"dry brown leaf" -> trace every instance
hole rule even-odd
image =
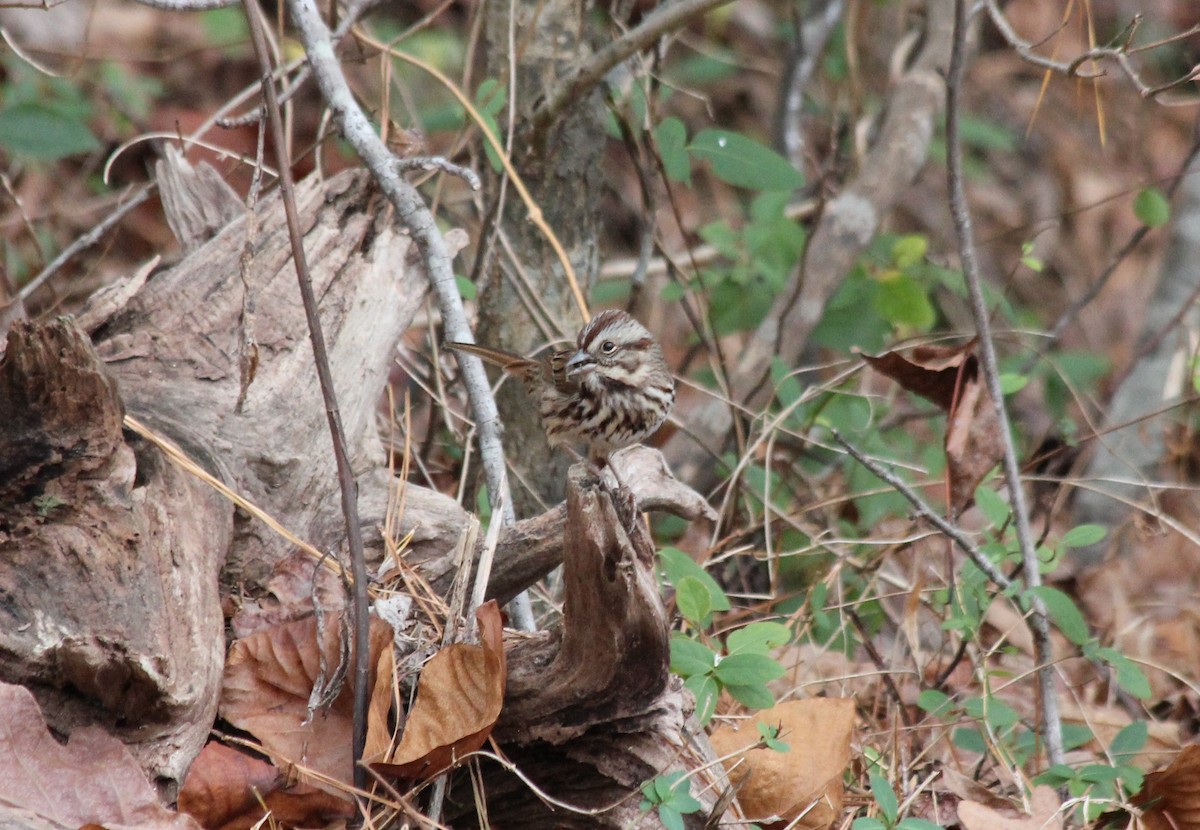
[[[190,769],[180,792],[178,802],[179,809],[195,818],[207,830],[250,830],[269,812],[274,823],[292,826],[326,826],[339,819],[348,819],[354,815],[354,805],[339,797],[301,784],[289,787],[282,772],[270,764],[217,742],[210,742],[204,748]]]
[[[1133,803],[1143,810],[1140,820],[1141,827],[1145,830],[1200,830],[1200,745],[1192,744],[1184,748],[1170,765],[1165,769],[1146,775],[1144,789],[1133,799]]]
[[[338,664],[339,616],[330,615],[324,628],[324,643],[318,648],[314,616],[264,629],[234,643],[227,660],[220,707],[221,716],[237,727],[253,734],[276,765],[284,769],[292,762],[344,783],[352,782],[353,686],[351,672],[342,690],[326,713],[316,712],[311,723],[305,725],[309,695],[320,669],[320,650],[325,652],[328,672],[332,673]],[[371,706],[368,715],[367,747],[377,752],[388,745],[387,714],[392,702],[392,630],[388,624],[372,616],[370,623]],[[325,785],[302,775],[301,781],[326,789]]]
[[[196,830],[197,826],[190,817],[169,811],[159,803],[155,790],[125,745],[96,725],[74,730],[64,747],[53,737],[32,694],[24,687],[0,683],[0,825],[77,828],[87,823],[102,824],[109,829],[140,828],[147,830]]]
[[[410,712],[400,744],[387,763],[375,763],[371,767],[382,774],[409,779],[427,778],[455,764],[458,759],[482,746],[492,731],[502,706],[506,677],[506,662],[503,646],[503,629],[499,607],[493,600],[477,609],[481,645],[453,644],[436,653],[422,670],[418,683],[416,700]]]
[[[966,799],[958,804],[958,816],[965,830],[1060,830],[1063,826],[1063,815],[1058,794],[1052,787],[1042,785],[1034,788],[1030,797],[1031,815],[1022,814],[1015,809],[1003,810]]]
[[[713,732],[711,739],[717,755],[724,757],[731,781],[736,787],[749,775],[737,796],[744,812],[752,821],[779,816],[781,826],[803,814],[796,827],[824,830],[841,816],[843,793],[842,775],[850,759],[850,742],[855,716],[855,702],[848,698],[816,698],[807,700],[785,702],[757,713],[753,720],[742,721],[738,728],[724,725]],[[755,745],[760,739],[757,723],[779,728],[779,739],[790,746],[784,753],[763,748],[737,752]]]
[[[969,504],[979,483],[1003,456],[1003,444],[998,417],[980,373],[978,360],[974,353],[976,341],[972,340],[965,344],[953,347],[922,346],[912,349],[905,356],[891,351],[877,356],[863,355],[865,361],[879,372],[899,383],[902,387],[931,401],[949,414],[945,439],[951,505],[956,514]]]

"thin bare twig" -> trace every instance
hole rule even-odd
[[[354,586],[353,594],[354,692],[353,779],[356,788],[365,789],[367,782],[366,770],[359,763],[365,747],[369,691],[369,601],[364,550],[357,504],[357,484],[351,466],[319,314],[303,245],[303,234],[297,212],[286,139],[272,74],[268,48],[255,0],[243,0],[252,41],[262,72],[262,82],[272,140],[279,165],[279,179],[296,273],[310,336],[336,462]]]
[[[110,230],[138,206],[147,200],[157,187],[157,183],[152,182],[144,185],[93,228],[66,247],[32,279],[19,290],[17,300],[22,303],[56,273],[67,262],[81,251],[95,244]]]
[[[398,218],[409,230],[424,262],[434,293],[437,298],[447,339],[469,342],[473,341],[446,244],[428,208],[414,187],[402,178],[395,164],[395,157],[385,146],[356,102],[334,53],[330,30],[321,17],[314,0],[288,0],[288,7],[322,94],[342,135],[361,157],[382,191],[396,209]],[[482,463],[492,504],[500,506],[501,521],[506,525],[514,523],[515,517],[509,495],[498,413],[482,363],[473,356],[463,355],[459,358],[464,382],[474,415]],[[521,628],[531,629],[535,626],[527,606],[516,605],[513,621]]]
[[[962,144],[959,129],[959,99],[966,63],[967,0],[957,0],[954,4],[954,27],[950,63],[946,80],[946,122],[947,170],[951,211],[955,227],[963,272],[980,346],[981,366],[999,422],[998,428],[1004,447],[1003,466],[1019,548],[1021,552],[1026,586],[1032,589],[1040,585],[1039,563],[1030,525],[1028,509],[1020,475],[1020,470],[1001,387],[999,369],[975,246],[962,169]],[[1040,687],[1044,738],[1050,765],[1063,763],[1064,753],[1050,637],[1050,627],[1046,606],[1038,595],[1030,593],[1030,627],[1034,642],[1036,669]]]
[[[532,115],[532,130],[534,135],[543,135],[565,110],[590,92],[608,72],[630,57],[694,18],[731,1],[729,0],[680,0],[676,3],[660,5],[637,26],[618,39],[594,54],[546,94],[545,101]]]
[[[477,174],[471,168],[452,163],[443,156],[423,156],[417,157],[400,159],[396,162],[398,169],[405,171],[412,170],[440,170],[465,180],[473,191],[479,191],[481,187],[481,182]]]
[[[1034,45],[1018,35],[999,7],[997,0],[985,0],[985,7],[992,22],[1012,49],[1024,60],[1032,65],[1062,74],[1069,78],[1080,78],[1089,79],[1104,76],[1104,71],[1085,73],[1079,71],[1084,64],[1108,60],[1114,62],[1143,98],[1154,98],[1162,93],[1180,86],[1196,77],[1197,69],[1192,70],[1184,76],[1157,86],[1151,86],[1143,81],[1140,75],[1130,62],[1129,55],[1160,46],[1177,39],[1200,33],[1200,23],[1168,39],[1134,48],[1131,41],[1141,19],[1140,15],[1134,17],[1123,33],[1112,42],[1118,45],[1094,47],[1079,54],[1069,61],[1060,61],[1040,55],[1034,49]]]
[[[140,4],[167,11],[206,11],[235,5],[238,0],[135,0]]]

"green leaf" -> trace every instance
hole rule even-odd
[[[688,149],[693,155],[709,162],[716,176],[731,185],[756,190],[794,190],[804,185],[804,177],[784,158],[766,146],[741,134],[727,130],[705,129],[696,135]]]
[[[736,700],[751,709],[767,709],[775,704],[775,698],[768,688],[761,684],[726,684],[726,691]]]
[[[1152,228],[1164,225],[1170,220],[1171,210],[1170,204],[1163,192],[1155,187],[1147,187],[1139,192],[1134,203],[1134,212],[1139,221]]]
[[[941,715],[946,713],[952,706],[952,701],[948,695],[940,691],[932,689],[928,689],[921,692],[918,697],[917,704],[924,711],[932,715]]]
[[[703,644],[682,634],[676,633],[670,639],[670,670],[685,678],[712,673],[717,661],[717,656],[715,652]]]
[[[890,323],[897,326],[906,325],[923,331],[929,329],[936,320],[936,313],[925,290],[914,280],[906,274],[891,271],[886,278],[880,280],[880,287],[874,298],[875,309]]]
[[[711,576],[685,553],[675,547],[665,547],[659,553],[660,564],[665,577],[673,585],[678,585],[679,581],[685,577],[691,577],[702,583],[708,591],[710,599],[710,607],[712,611],[728,611],[731,606],[725,593]]]
[[[458,289],[461,296],[464,300],[473,300],[477,295],[477,286],[466,277],[456,273],[455,278]]]
[[[860,817],[853,821],[851,826],[852,830],[886,830],[886,825],[880,819],[872,817]]]
[[[664,804],[660,804],[657,809],[660,821],[667,830],[685,830],[685,824],[679,810],[670,805]]]
[[[782,676],[786,671],[778,662],[762,654],[742,653],[722,658],[717,664],[714,674],[725,685],[758,685]]]
[[[503,137],[496,116],[504,108],[506,101],[506,88],[494,78],[488,78],[482,82],[475,96],[476,107],[488,132],[503,145]],[[500,154],[493,146],[492,142],[485,137],[482,142],[491,167],[495,172],[499,172],[503,167]]]
[[[712,611],[709,591],[701,581],[691,576],[685,576],[677,583],[675,597],[677,606],[680,612],[687,621],[699,627],[704,625]]]
[[[1076,645],[1082,645],[1092,638],[1086,621],[1072,599],[1061,591],[1053,587],[1044,585],[1028,589],[1026,593],[1039,597],[1045,605],[1049,615],[1061,632]]]
[[[897,798],[887,778],[880,771],[872,771],[870,775],[870,784],[872,795],[888,825],[894,825],[898,817],[899,809]]]
[[[1119,687],[1128,693],[1140,699],[1148,699],[1151,694],[1151,688],[1147,679],[1139,666],[1120,653],[1110,648],[1102,648],[1097,650],[1096,657],[1110,664],[1116,672],[1116,679]]]
[[[1092,524],[1084,524],[1071,529],[1064,534],[1060,542],[1061,547],[1072,548],[1084,547],[1100,542],[1106,535],[1107,531],[1103,526]]]
[[[667,117],[654,129],[654,138],[667,178],[672,181],[690,184],[691,165],[687,150],[687,128],[679,118]]]
[[[1002,373],[1000,377],[1000,385],[1002,394],[1007,395],[1014,394],[1022,389],[1028,384],[1029,378],[1025,375],[1010,373]]]
[[[928,247],[928,241],[926,237],[921,235],[907,235],[899,237],[893,244],[891,254],[892,263],[898,268],[908,268],[923,261],[926,255]]]
[[[683,686],[692,693],[696,700],[696,717],[702,726],[707,724],[713,715],[720,690],[719,684],[710,676],[711,675],[695,675],[686,679]]]
[[[786,742],[779,740],[779,727],[760,722],[756,725],[764,743],[767,747],[777,752],[785,753],[790,751],[790,745]]]
[[[987,743],[983,736],[977,728],[964,728],[955,729],[952,735],[952,741],[955,746],[982,755],[987,753]]]
[[[7,107],[0,112],[0,146],[16,156],[48,161],[98,150],[101,145],[84,121],[77,115],[68,114],[51,103],[35,101],[27,101]]]
[[[1146,721],[1136,721],[1124,727],[1113,739],[1109,747],[1109,754],[1119,761],[1124,756],[1137,755],[1144,747],[1148,737],[1148,726]]]
[[[1010,506],[996,491],[985,485],[981,485],[975,489],[975,502],[992,528],[999,529],[1007,523],[1010,515]]]
[[[752,623],[729,634],[726,640],[726,648],[730,655],[746,652],[764,654],[769,648],[782,645],[790,641],[792,637],[791,628],[778,622],[763,621]]]

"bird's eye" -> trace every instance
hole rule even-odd
[[[611,354],[616,351],[617,347],[615,343],[611,340],[607,340],[602,343],[601,348],[602,353],[607,354]]]

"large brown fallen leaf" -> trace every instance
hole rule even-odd
[[[1170,765],[1164,769],[1147,775],[1143,789],[1132,802],[1143,810],[1139,823],[1144,830],[1200,830],[1200,745],[1192,744],[1184,748]]]
[[[500,611],[494,600],[478,608],[477,615],[481,641],[479,645],[455,643],[436,653],[422,670],[418,683],[416,700],[409,714],[401,742],[387,762],[371,765],[381,774],[410,779],[428,778],[454,765],[463,756],[480,748],[491,733],[501,709],[506,681],[506,661],[503,645],[503,629]]]
[[[65,747],[53,737],[32,694],[24,687],[0,683],[0,826],[74,828],[87,824],[102,824],[108,829],[135,828],[142,830],[197,830],[197,825],[190,817],[169,811],[159,803],[156,792],[125,745],[96,725],[73,730]]]
[[[931,401],[949,414],[944,445],[947,457],[951,506],[956,515],[972,501],[976,486],[1003,457],[1003,443],[998,416],[980,372],[979,361],[974,352],[976,341],[972,340],[965,344],[953,347],[919,346],[902,355],[895,351],[876,356],[863,355],[865,361],[879,372],[899,383],[902,387]]]
[[[227,660],[219,714],[232,724],[254,735],[277,766],[284,769],[292,762],[346,784],[352,782],[353,673],[349,671],[344,687],[326,713],[317,712],[310,723],[305,724],[309,695],[320,670],[320,652],[325,651],[328,673],[332,673],[338,663],[339,618],[332,613],[326,621],[322,646],[318,647],[316,619],[311,617],[267,628],[234,642]],[[386,721],[393,697],[392,644],[393,632],[388,624],[372,616],[370,623],[370,702],[365,760],[382,755],[390,742]],[[328,789],[314,777],[301,774],[301,782]]]
[[[1063,826],[1063,814],[1059,797],[1052,787],[1043,785],[1034,788],[1030,797],[1031,816],[1012,810],[1002,810],[968,800],[961,801],[958,806],[958,816],[965,830],[1060,830]]]
[[[351,819],[356,811],[353,804],[335,795],[301,784],[287,786],[286,776],[275,766],[217,742],[206,745],[189,770],[178,798],[179,809],[195,818],[206,830],[250,830],[269,812],[274,826],[324,827],[339,819]]]
[[[786,702],[760,712],[737,727],[723,726],[712,732],[711,741],[718,756],[733,756],[724,760],[734,787],[742,785],[737,797],[746,816],[765,827],[784,826],[803,814],[796,826],[810,830],[824,830],[841,817],[844,789],[841,777],[850,759],[850,744],[855,714],[854,700],[845,698],[817,698]],[[789,745],[788,752],[779,752],[769,748],[749,749],[760,740],[759,723],[779,728],[779,740]],[[780,817],[776,825],[762,824],[762,819]]]

